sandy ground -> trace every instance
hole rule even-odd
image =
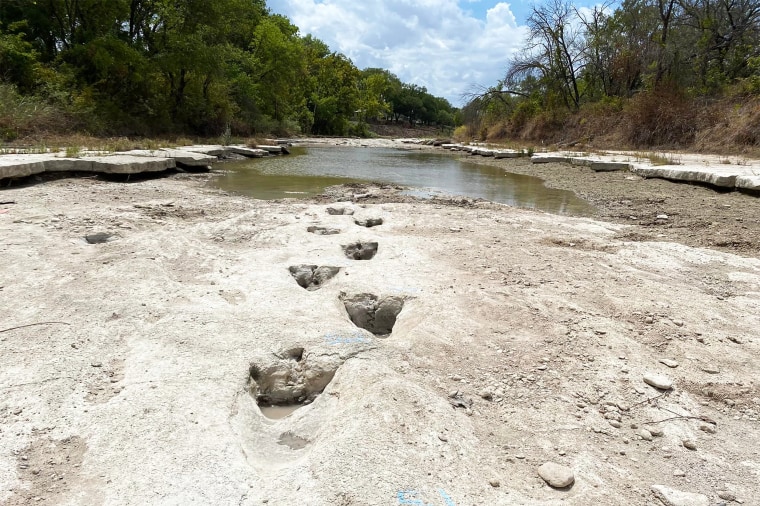
[[[181,175],[122,184],[94,179],[60,179],[2,190],[0,228],[3,267],[0,279],[0,504],[9,505],[239,504],[244,505],[535,505],[760,504],[760,387],[757,374],[760,355],[760,263],[756,250],[758,212],[751,197],[656,181],[634,181],[617,174],[597,176],[585,191],[601,208],[598,218],[571,218],[465,200],[391,203],[393,196],[349,202],[254,201],[205,187],[208,175]],[[378,337],[353,325],[340,298],[366,293],[405,302],[390,336]],[[314,400],[280,421],[263,417],[254,396],[269,381]],[[288,268],[300,264],[341,267],[337,275],[312,292],[299,287]],[[549,486],[536,472],[547,461],[571,469],[576,483],[561,491]],[[340,247],[357,241],[379,243],[372,260],[349,260]],[[730,231],[754,247],[697,248]],[[617,204],[621,196],[599,197],[611,183],[603,178],[616,178],[632,204]],[[541,167],[552,186],[572,187],[576,177],[550,175],[558,168]],[[642,380],[653,372],[673,382],[673,390],[660,391]],[[337,201],[379,189],[363,188],[333,192]],[[648,223],[650,214],[668,213],[672,226]],[[726,226],[699,229],[691,213]],[[111,233],[109,242],[88,245],[85,235]],[[366,229],[354,221],[382,217],[384,224]],[[336,229],[335,236],[307,232],[314,226]],[[328,214],[328,207],[354,210],[355,216]],[[652,492],[652,485],[666,486],[665,503]]]

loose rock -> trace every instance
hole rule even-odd
[[[366,218],[368,219],[355,220],[355,224],[365,227],[369,228],[381,225],[385,222],[382,218]]]
[[[340,208],[328,207],[326,210],[329,215],[351,215],[355,214],[353,209],[345,208]]]
[[[653,485],[651,489],[655,496],[666,506],[709,506],[709,498],[702,494],[685,492],[670,488],[663,485]]]
[[[643,378],[644,382],[651,386],[660,390],[671,390],[673,387],[673,383],[671,379],[666,376],[660,374],[652,373],[647,373]]]
[[[660,359],[659,362],[665,365],[670,368],[674,368],[678,367],[679,363],[677,361],[670,359]]]
[[[702,432],[706,432],[709,434],[715,434],[716,430],[714,425],[710,423],[702,423],[704,424],[700,424],[699,428]]]
[[[554,488],[565,488],[571,486],[574,482],[574,473],[570,468],[551,462],[547,462],[538,468],[538,475],[548,484]]]

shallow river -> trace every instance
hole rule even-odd
[[[590,215],[593,209],[590,204],[575,196],[572,192],[547,188],[541,179],[528,176],[505,173],[503,169],[469,162],[444,154],[381,148],[316,147],[312,148],[293,148],[290,156],[274,157],[228,162],[216,166],[227,172],[214,180],[212,184],[227,191],[243,194],[260,199],[271,199],[307,197],[322,193],[327,186],[356,182],[373,182],[392,183],[411,188],[408,194],[424,197],[439,195],[454,195],[479,198],[520,207],[533,208],[557,214],[574,215]]]

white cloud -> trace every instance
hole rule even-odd
[[[269,3],[272,10],[286,15],[300,28],[303,35],[311,34],[327,43],[332,50],[346,54],[359,68],[378,67],[387,69],[396,74],[402,81],[424,86],[434,95],[447,97],[454,105],[461,105],[461,97],[473,84],[492,85],[502,76],[506,62],[511,53],[519,48],[524,40],[525,28],[518,25],[508,3],[498,3],[488,10],[484,20],[475,17],[455,0],[278,0],[276,7]],[[468,5],[478,0],[466,0]]]

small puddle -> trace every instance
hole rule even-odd
[[[303,406],[302,404],[296,404],[294,405],[276,405],[264,406],[260,405],[259,408],[261,412],[265,417],[269,419],[276,420],[282,419],[288,416]]]
[[[478,198],[519,207],[532,208],[556,214],[582,216],[591,216],[594,210],[592,205],[576,196],[573,192],[548,188],[540,178],[508,173],[501,168],[473,163],[442,153],[423,153],[387,148],[318,147],[314,148],[293,148],[291,156],[226,162],[215,167],[226,172],[213,180],[210,184],[224,190],[264,200],[313,196],[323,193],[327,186],[361,182],[375,182],[396,184],[411,188],[407,194],[427,198],[444,195]]]

